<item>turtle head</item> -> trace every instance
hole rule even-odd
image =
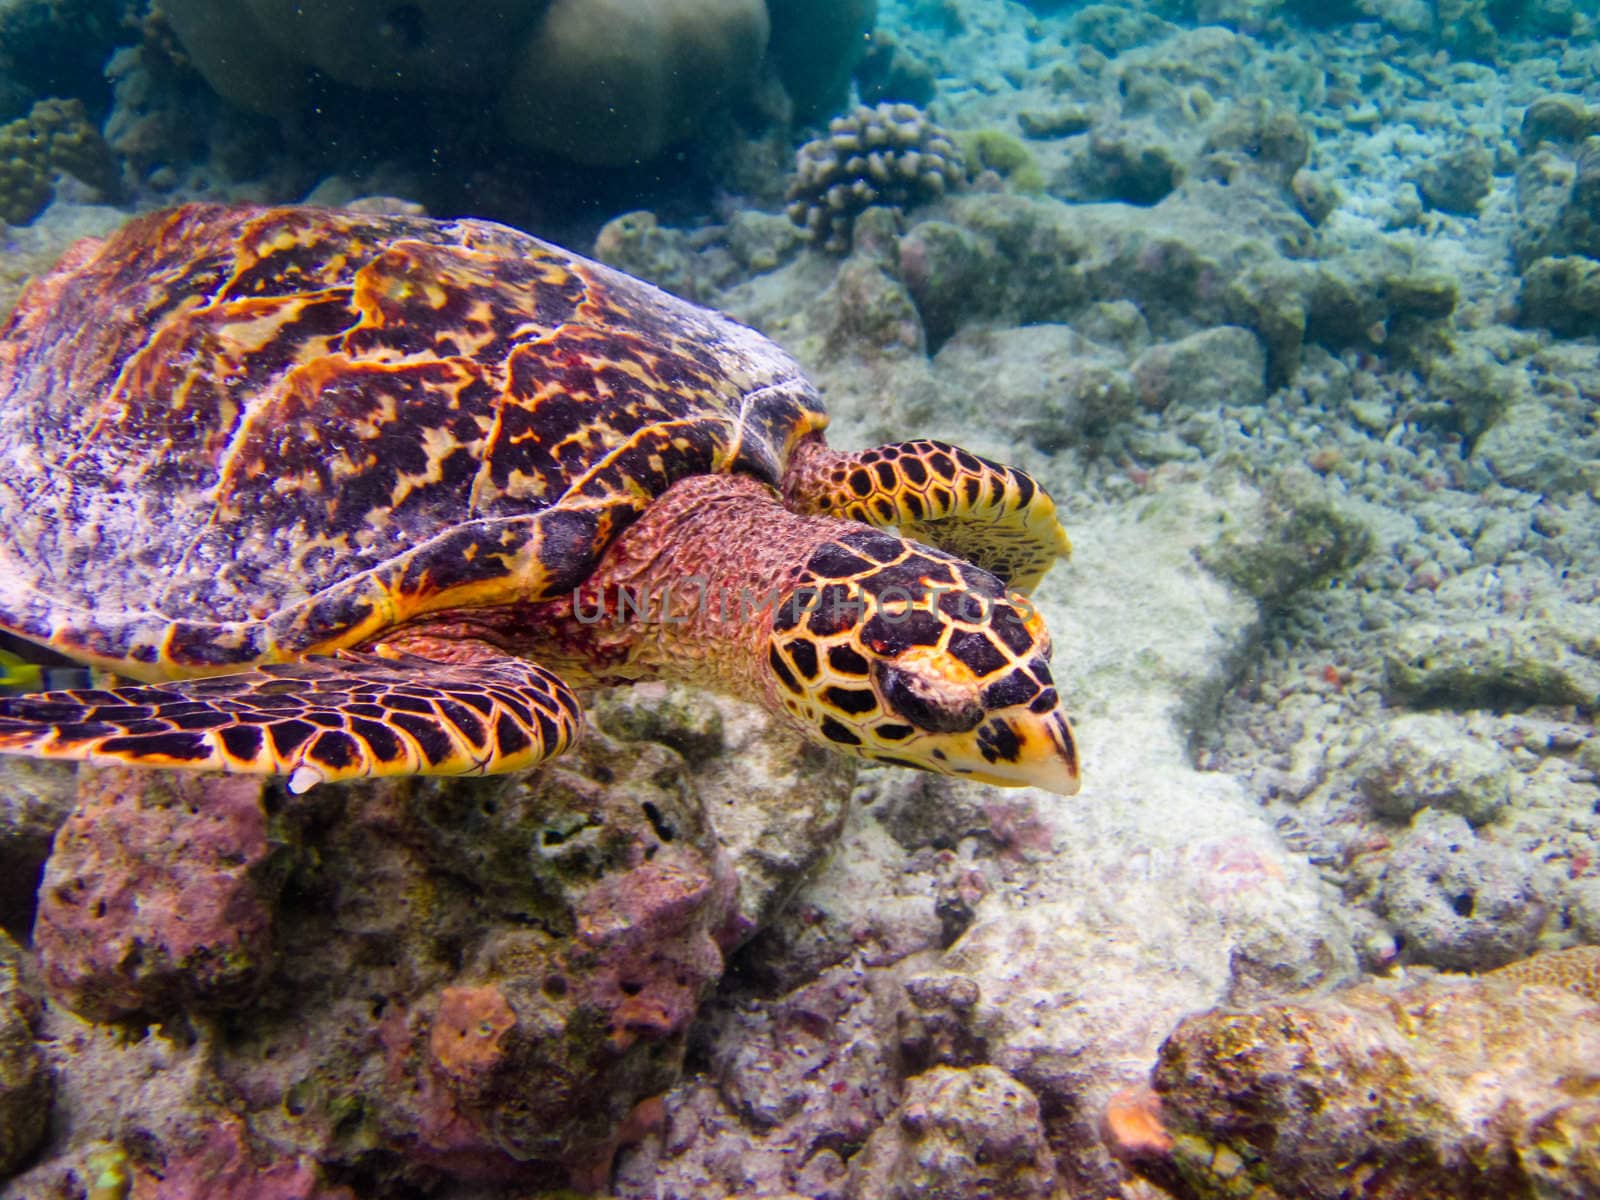
[[[1050,641],[1039,613],[992,575],[953,556],[877,531],[860,529],[813,550],[795,587],[774,609],[767,663],[777,700],[811,740],[862,757],[1005,786],[1035,786],[1061,794],[1074,794],[1079,786],[1076,747],[1049,672]]]

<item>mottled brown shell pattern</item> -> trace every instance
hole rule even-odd
[[[672,483],[688,474],[738,469],[775,483],[792,443],[826,423],[818,400],[792,360],[750,330],[612,270],[500,225],[300,208],[252,209],[194,205],[136,219],[106,241],[82,243],[23,296],[0,340],[0,626],[135,677],[158,679],[354,646],[423,611],[555,596],[585,576],[610,540]]]

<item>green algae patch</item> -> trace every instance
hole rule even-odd
[[[1000,129],[983,129],[956,134],[956,138],[970,171],[989,169],[1002,176],[1014,191],[1026,194],[1042,194],[1046,188],[1046,180],[1033,155],[1021,139]]]

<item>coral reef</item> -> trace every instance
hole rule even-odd
[[[1443,626],[1426,623],[1407,624],[1391,632],[1382,663],[1387,693],[1398,701],[1416,706],[1475,706],[1512,704],[1591,705],[1600,693],[1600,640],[1576,612],[1556,612],[1547,620],[1496,619]]]
[[[116,169],[104,140],[89,123],[81,100],[48,99],[37,102],[27,115],[0,127],[0,221],[16,225],[30,223],[51,200],[55,176],[59,173],[70,174],[98,191],[111,195],[117,191]]]
[[[84,98],[96,109],[104,91],[103,65],[115,45],[126,34],[130,13],[126,0],[9,0],[0,6],[0,124],[25,114],[35,101],[52,95]]]
[[[0,181],[0,220],[13,224],[24,224],[32,220],[48,203],[52,194],[51,179],[48,162],[34,144],[28,123],[24,120],[13,122],[0,128]]]
[[[771,59],[799,118],[808,121],[841,108],[848,99],[851,75],[869,47],[868,35],[872,32],[878,13],[878,0],[765,0],[772,24]],[[893,99],[911,99],[902,95]]]
[[[1516,174],[1517,226],[1511,242],[1522,273],[1519,307],[1522,321],[1568,336],[1582,336],[1600,329],[1600,275],[1595,264],[1600,258],[1600,109],[1588,106],[1575,96],[1557,94],[1542,96],[1525,110],[1519,137],[1520,154]]]
[[[1165,15],[1222,24],[1248,31],[1282,31],[1290,21],[1316,30],[1354,18],[1364,18],[1383,23],[1389,30],[1418,38],[1429,49],[1445,50],[1459,57],[1492,60],[1503,55],[1506,39],[1524,36],[1565,37],[1582,28],[1584,19],[1573,4],[1494,3],[1489,0],[1441,0],[1436,4],[1416,0],[1390,4],[1381,0],[1359,0],[1334,8],[1298,0],[1166,0],[1154,6]]]
[[[125,213],[104,205],[53,204],[29,224],[4,230],[5,248],[0,254],[0,313],[8,316],[23,288],[31,278],[52,266],[72,243],[81,237],[104,237],[127,220]]]
[[[1173,192],[1184,174],[1177,156],[1166,142],[1146,127],[1120,122],[1104,122],[1091,127],[1086,157],[1081,168],[1083,175],[1094,183],[1084,193],[1084,198],[1110,200],[1138,206],[1152,206]]]
[[[1018,196],[957,196],[945,201],[937,218],[920,222],[907,232],[901,254],[907,285],[929,327],[947,329],[955,319],[1014,325],[1074,320],[1088,306],[1120,301],[1136,303],[1154,334],[1166,341],[1213,326],[1240,326],[1255,333],[1266,352],[1267,381],[1275,386],[1291,374],[1302,346],[1311,341],[1336,349],[1419,337],[1454,310],[1458,293],[1451,279],[1420,269],[1401,247],[1381,245],[1328,263],[1265,254],[1261,227],[1243,227],[1209,203],[1210,195],[1178,193],[1153,209],[1124,204],[1066,205]],[[1292,216],[1292,196],[1275,199],[1273,222]]]
[[[652,125],[595,123],[593,57],[519,58],[542,5],[509,5],[440,35],[441,5],[259,5],[304,43],[282,51],[239,0],[205,34],[259,39],[220,84],[282,97],[307,124],[232,116],[153,41],[118,52],[107,135],[142,204],[191,192],[422,196],[419,170],[330,149],[306,178],[262,145],[339,130],[399,98],[407,143],[442,145],[461,212],[520,198],[520,220],[707,304],[778,336],[827,395],[837,444],[940,435],[1028,467],[1058,496],[1077,551],[1039,588],[1085,748],[1085,794],[1067,803],[823,758],[785,742],[746,708],[677,689],[637,688],[594,699],[590,750],[537,780],[227,798],[186,830],[173,797],[127,788],[114,806],[87,775],[78,815],[66,773],[0,766],[0,921],[23,943],[17,1044],[54,1079],[53,1116],[16,1192],[226,1197],[520,1196],[605,1182],[620,1200],[840,1200],[901,1193],[1311,1200],[1355,1187],[1377,1196],[1543,1197],[1597,1194],[1594,1033],[1600,913],[1600,651],[1593,614],[1600,568],[1600,272],[1594,200],[1600,49],[1582,6],[1369,0],[1318,9],[1295,0],[1155,0],[1134,5],[888,0],[818,6],[772,0],[766,64],[748,61],[749,7],[707,72],[732,99],[672,170],[560,175],[541,156],[473,160],[514,69],[564,78],[590,138],[633,153]],[[958,147],[969,180],[932,202],[857,211],[826,256],[779,210],[800,122],[833,112],[851,62],[861,99],[912,103]],[[9,229],[0,295],[73,238],[120,220],[71,184],[32,225]],[[239,907],[237,927],[174,900],[180,883]],[[50,892],[27,894],[62,821]],[[216,850],[226,829],[259,834],[233,862]],[[5,118],[47,93],[18,74]],[[662,60],[631,59],[630,104]],[[39,989],[60,995],[117,1023],[87,1024]],[[669,87],[636,101],[684,112]]]
[[[1425,714],[1400,715],[1374,735],[1351,765],[1357,784],[1378,815],[1405,823],[1422,808],[1430,807],[1459,814],[1475,827],[1491,821],[1508,802],[1511,771],[1501,755],[1473,739],[1446,718]]]
[[[830,120],[827,135],[802,145],[796,156],[794,177],[788,189],[787,211],[791,220],[827,251],[842,253],[848,249],[854,218],[867,208],[880,205],[903,210],[942,195],[964,176],[963,160],[949,135],[923,112],[908,104],[881,104],[875,107],[858,106],[851,114]]]
[[[814,872],[839,836],[855,771],[851,761],[790,738],[752,705],[678,686],[645,684],[599,697],[591,713],[597,727],[627,742],[640,741],[662,744],[683,757],[693,771],[695,788],[716,830],[718,841],[738,869],[739,889],[729,936],[737,943],[770,924],[799,882]]]
[[[272,962],[272,912],[282,873],[273,862],[282,839],[272,835],[261,801],[261,783],[248,777],[193,777],[145,772],[130,768],[81,773],[76,808],[59,831],[42,882],[34,938],[48,984],[57,999],[88,1020],[108,1021],[138,1013],[159,1019],[176,1013],[239,1005],[254,999]]]
[[[1531,324],[1540,325],[1567,336],[1585,336],[1600,333],[1600,262],[1593,258],[1574,256],[1547,256],[1533,261],[1523,273],[1519,301],[1522,318]]]
[[[218,93],[249,111],[286,115],[295,111],[310,91],[309,67],[349,85],[414,91],[423,88],[482,90],[490,79],[504,77],[516,47],[541,5],[525,3],[499,5],[466,22],[448,4],[435,0],[401,6],[361,3],[302,6],[274,0],[231,0],[223,7],[194,0],[166,0],[161,9],[189,59]]]
[[[0,926],[18,938],[26,938],[33,925],[36,892],[56,831],[73,808],[74,774],[58,765],[22,759],[0,762]]]
[[[1163,1046],[1152,1080],[1156,1102],[1143,1102],[1154,1121],[1140,1138],[1132,1121],[1110,1122],[1128,1161],[1185,1200],[1241,1196],[1318,1200],[1348,1195],[1352,1186],[1371,1197],[1510,1198],[1587,1195],[1600,1185],[1600,1160],[1595,1151],[1600,1112],[1593,1099],[1600,1038],[1591,995],[1595,950],[1461,982],[1442,977],[1405,984],[1363,983],[1320,1001],[1272,1004],[1241,1013],[1217,1011],[1185,1019]]]
[[[1355,566],[1370,551],[1372,537],[1363,523],[1329,496],[1321,483],[1309,473],[1287,472],[1268,481],[1259,504],[1246,509],[1224,527],[1216,541],[1201,550],[1200,561],[1266,606],[1280,606],[1293,594]]]
[[[849,347],[872,350],[888,359],[919,360],[925,348],[925,334],[914,303],[905,286],[900,264],[896,213],[887,207],[874,206],[852,222],[851,237],[855,249],[841,265],[831,285],[816,300],[812,308],[824,346],[836,351]]]
[[[706,293],[709,285],[691,237],[683,231],[662,227],[654,213],[642,211],[621,214],[608,221],[600,230],[592,252],[599,261],[650,281],[682,298],[697,300]]]
[[[1523,268],[1543,257],[1574,255],[1600,256],[1600,139],[1600,109],[1590,108],[1575,96],[1553,95],[1541,97],[1525,111],[1520,134],[1516,181],[1518,224],[1512,245]]]
[[[1491,973],[1491,977],[1524,985],[1537,985],[1561,988],[1574,992],[1592,1002],[1600,1003],[1600,946],[1589,945],[1542,953],[1510,964]]]
[[[662,226],[654,212],[642,211],[625,213],[604,223],[596,237],[592,256],[683,297],[704,300],[742,274],[770,272],[794,257],[804,244],[804,234],[780,214],[744,210],[734,214],[726,223],[691,231]]]
[[[977,1066],[967,1068],[937,1067],[910,1080],[901,1106],[876,1130],[852,1161],[845,1194],[853,1200],[960,1200],[979,1196],[997,1200],[1050,1200],[1058,1191],[1036,1099],[1025,1087],[993,1067]]]
[[[52,1000],[44,1009],[53,1065],[70,1080],[106,1079],[100,1094],[70,1088],[73,1144],[51,1146],[21,1187],[41,1189],[79,1167],[86,1135],[125,1147],[134,1182],[160,1172],[176,1196],[210,1178],[210,1197],[245,1197],[268,1163],[289,1196],[338,1196],[325,1171],[368,1191],[441,1178],[592,1187],[603,1181],[615,1147],[649,1127],[649,1099],[677,1080],[690,1019],[723,968],[723,955],[768,916],[835,836],[849,779],[743,706],[642,694],[631,704],[616,696],[599,719],[648,740],[620,743],[592,729],[579,753],[530,778],[403,782],[349,790],[308,805],[250,778],[174,780],[122,771],[84,772],[78,808],[61,831],[47,874],[35,940]],[[74,1019],[63,1005],[101,1020],[137,1012],[191,1032],[187,1040],[153,1036],[124,1048]],[[706,812],[742,809],[718,841]],[[165,1065],[153,1076],[135,1060],[151,1054]],[[368,1148],[381,1143],[393,1151],[369,1162]],[[248,1018],[226,1015],[248,997]],[[749,884],[737,897],[736,863]]]
[[[1422,199],[1429,207],[1457,215],[1469,215],[1475,212],[1491,191],[1494,160],[1489,150],[1478,142],[1468,142],[1453,147],[1442,154],[1430,158],[1419,168],[1415,182]]]
[[[1004,179],[1015,190],[1026,193],[1038,193],[1045,190],[1045,179],[1024,142],[1005,131],[988,129],[957,136],[969,174],[977,174],[986,171],[993,171]]]
[[[1249,405],[1265,399],[1266,360],[1260,339],[1249,330],[1236,326],[1224,325],[1152,346],[1131,364],[1132,379],[1140,403],[1150,410],[1163,411],[1173,407],[1208,408],[1220,403]]]
[[[1046,323],[1016,328],[963,330],[943,345],[934,360],[945,384],[956,392],[987,393],[996,400],[996,420],[1046,453],[1106,435],[1106,431],[1129,416],[1136,407],[1135,389],[1121,356],[1091,341],[1067,325]]]
[[[666,147],[691,135],[706,110],[754,78],[766,48],[770,22],[764,0],[672,0],[666,3],[631,0],[555,0],[539,18],[531,38],[520,46],[500,94],[501,117],[509,134],[524,143],[587,164],[622,164],[654,157]]]
[[[899,44],[892,31],[880,27],[872,33],[870,43],[855,70],[854,77],[862,102],[873,105],[884,102],[904,102],[924,108],[937,93],[937,81],[934,70],[922,57],[908,52]]]
[[[44,1136],[51,1112],[52,1080],[42,1052],[36,1044],[34,1028],[39,1014],[31,997],[23,990],[19,976],[20,956],[16,943],[0,932],[0,1181],[16,1170],[31,1155]]]
[[[1385,867],[1381,882],[1380,911],[1390,921],[1404,959],[1453,970],[1483,970],[1500,967],[1531,952],[1551,913],[1545,874],[1488,838],[1476,834],[1464,818],[1455,813],[1427,807],[1416,814]]]

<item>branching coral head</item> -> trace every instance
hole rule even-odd
[[[806,229],[813,241],[838,254],[848,249],[854,218],[868,207],[882,205],[904,210],[937,198],[964,179],[964,162],[951,136],[914,105],[884,103],[875,107],[859,106],[852,113],[831,120],[827,134],[803,145],[797,154],[795,175],[789,187],[787,212],[792,221]]]

